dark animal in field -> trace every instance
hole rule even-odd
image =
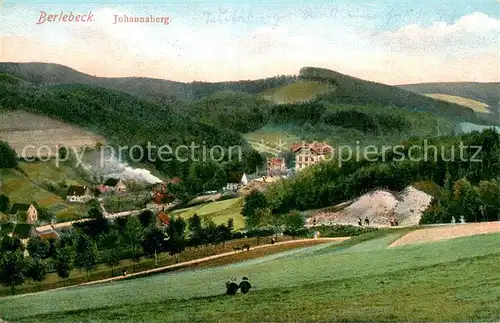
[[[250,249],[250,245],[248,244],[244,244],[244,246],[243,244],[241,248],[242,250],[246,249],[248,252]]]
[[[233,248],[233,249],[236,253],[237,251],[241,251],[244,249],[240,246],[236,246],[234,247]]]

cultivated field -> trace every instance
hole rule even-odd
[[[243,217],[241,213],[243,202],[242,198],[236,198],[204,204],[184,209],[175,210],[170,214],[180,216],[186,220],[196,214],[203,218],[211,219],[216,224],[226,223],[231,217],[234,222],[234,226],[236,230],[243,229],[245,225]]]
[[[472,109],[476,112],[485,113],[491,113],[489,105],[485,103],[471,99],[458,96],[449,95],[445,94],[426,94],[426,96],[432,97],[432,98],[457,104],[468,107]]]
[[[358,237],[339,244],[329,243],[280,253],[218,267],[162,274],[139,279],[2,298],[0,304],[0,312],[4,320],[21,322],[130,321],[164,322],[181,321],[200,322],[273,321],[497,321],[500,317],[500,282],[498,278],[499,234],[486,234],[431,243],[387,248],[404,230],[384,230],[384,235],[372,234],[368,240]],[[253,288],[248,295],[225,296],[225,282],[232,277],[242,278],[248,276]]]
[[[105,143],[105,139],[81,128],[69,125],[51,118],[22,111],[15,111],[13,112],[0,113],[0,139],[9,143],[16,151],[19,156],[37,156],[37,151],[39,147],[45,145],[50,148],[50,152],[45,148],[39,151],[41,156],[54,156],[57,150],[56,146],[61,145],[78,148],[82,146],[95,146],[97,142]],[[28,147],[31,145],[35,147]]]
[[[410,244],[424,243],[450,239],[459,237],[492,233],[500,233],[500,222],[483,222],[479,223],[472,223],[449,225],[420,229],[407,234],[390,245],[392,247]]]

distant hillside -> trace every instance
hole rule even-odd
[[[449,102],[454,103],[471,108],[476,112],[483,113],[492,113],[490,106],[485,103],[471,99],[458,96],[451,95],[445,94],[424,94],[427,96],[436,99]]]
[[[142,98],[158,101],[192,100],[201,99],[217,92],[230,90],[254,94],[262,92],[277,86],[291,83],[295,80],[295,76],[279,76],[256,80],[246,80],[234,82],[218,82],[214,83],[202,82],[197,82],[185,83],[160,79],[137,77],[109,78],[92,76],[62,65],[45,63],[18,63],[4,62],[0,64],[0,73],[9,74],[16,77],[37,85],[70,84],[76,83],[100,86],[108,89],[117,90]]]
[[[500,83],[488,83],[466,82],[450,82],[448,83],[444,82],[442,83],[426,83],[416,84],[398,85],[397,87],[422,94],[444,94],[462,97],[482,102],[496,109],[500,104]]]
[[[426,96],[417,94],[400,88],[379,83],[364,80],[346,75],[326,69],[310,67],[305,67],[300,70],[299,79],[312,80],[329,83],[336,87],[335,91],[329,93],[322,96],[324,100],[336,103],[363,104],[379,104],[390,106],[402,107],[414,111],[423,111],[430,112],[436,115],[456,118],[464,120],[473,120],[479,123],[486,122],[488,119],[480,120],[481,117],[476,115],[472,109],[456,104],[433,99]]]

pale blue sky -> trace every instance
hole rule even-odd
[[[230,80],[263,77],[275,74],[295,74],[302,66],[311,65],[334,69],[347,74],[392,84],[427,81],[499,81],[499,35],[500,31],[499,2],[491,1],[227,1],[115,1],[21,1],[5,0],[0,10],[1,35],[1,61],[40,61],[64,64],[88,73],[105,76],[148,76],[185,81],[200,80]],[[96,18],[94,23],[51,23],[37,24],[41,11],[57,14],[61,11],[78,13],[93,12]],[[114,15],[123,16],[168,16],[172,20],[169,25],[142,23],[114,24]]]

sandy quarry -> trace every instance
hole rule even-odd
[[[366,216],[370,222],[370,226],[385,227],[390,225],[390,219],[396,217],[399,222],[399,226],[412,226],[418,224],[423,212],[429,205],[432,199],[431,196],[410,186],[399,193],[396,193],[385,190],[377,190],[366,194],[360,197],[351,204],[340,211],[336,212],[331,212],[319,211],[311,215],[308,219],[308,224],[312,224],[314,217],[317,225],[326,224],[343,224],[358,225],[358,217],[364,220]]]
[[[390,247],[400,246],[402,245],[413,244],[437,241],[451,239],[459,237],[491,233],[500,233],[500,222],[482,222],[480,223],[476,223],[454,224],[432,227],[417,230],[410,232],[391,244]]]

